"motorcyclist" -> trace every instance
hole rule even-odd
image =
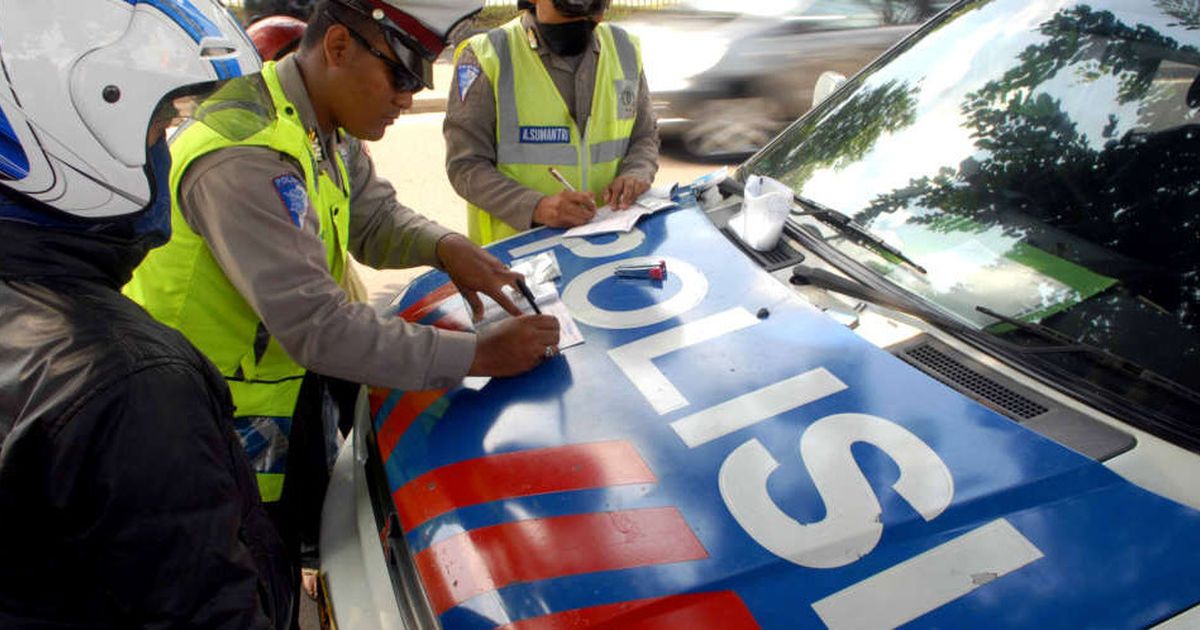
[[[260,504],[252,471],[232,429],[230,393],[219,373],[180,333],[158,323],[118,291],[149,250],[167,241],[171,230],[166,131],[191,110],[188,103],[232,78],[259,72],[260,63],[249,40],[216,0],[95,2],[72,0],[0,0],[0,297],[0,628],[169,628],[181,627],[282,628],[291,615],[291,592],[280,540]]]

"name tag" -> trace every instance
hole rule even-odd
[[[520,129],[520,143],[528,143],[547,144],[551,143],[558,144],[569,144],[571,141],[569,128],[565,126],[556,127],[552,126],[522,126]]]

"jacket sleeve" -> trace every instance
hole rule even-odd
[[[95,595],[128,619],[130,628],[271,628],[274,603],[260,600],[260,593],[280,592],[271,575],[261,575],[256,555],[244,539],[249,493],[256,492],[234,436],[222,425],[224,414],[202,376],[187,364],[167,362],[137,372],[92,395],[59,431],[50,468],[54,498],[80,535],[65,544],[90,544],[93,548],[76,555],[89,561],[72,569],[94,580]]]
[[[640,76],[636,119],[631,134],[630,143],[622,160],[618,174],[622,176],[635,176],[653,182],[658,170],[660,142],[656,118],[644,71]]]
[[[309,370],[363,384],[415,390],[452,387],[466,375],[474,356],[475,334],[411,324],[398,318],[380,318],[369,304],[351,302],[329,272],[319,222],[310,202],[303,215],[292,216],[273,183],[281,177],[303,178],[297,166],[268,148],[234,147],[215,151],[196,160],[183,176],[179,193],[181,210],[190,227],[203,237],[226,277],[292,358]],[[380,218],[376,229],[399,241],[392,246],[404,248],[405,237],[395,235],[396,222]],[[428,226],[415,228],[419,231],[436,229]],[[414,250],[426,247],[413,243]]]
[[[467,46],[461,53],[454,73],[457,78],[460,67],[471,66],[478,68],[478,76],[469,84],[453,81],[449,91],[443,129],[446,146],[446,169],[451,185],[460,196],[518,230],[525,230],[531,228],[533,212],[544,195],[502,174],[497,168],[495,99],[490,81],[479,65],[471,49]]]
[[[442,266],[436,255],[437,242],[452,231],[427,218],[398,201],[395,189],[388,180],[378,175],[374,162],[360,140],[347,136],[344,141],[348,158],[346,164],[352,193],[351,202],[349,249],[358,261],[377,269],[406,268],[421,265]]]

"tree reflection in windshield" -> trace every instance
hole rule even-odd
[[[814,171],[860,160],[881,136],[912,124],[916,118],[915,97],[919,89],[896,81],[889,81],[878,87],[863,90],[855,99],[846,102],[833,113],[821,119],[807,122],[796,132],[808,136],[806,143],[792,147],[790,151],[767,152],[757,161],[756,172],[778,173],[791,168],[786,181],[792,186],[810,179]],[[805,152],[802,159],[796,159],[801,151]]]
[[[781,178],[801,190],[820,174],[908,172],[909,182],[885,187],[844,176],[812,196],[876,229],[888,228],[903,241],[891,244],[929,254],[967,242],[976,235],[993,248],[999,241],[1017,244],[1002,255],[1017,260],[1034,250],[1042,260],[1053,259],[1093,274],[1090,288],[1050,309],[1026,310],[1024,316],[1129,358],[1200,390],[1200,67],[1195,33],[1200,22],[1196,1],[1155,0],[1155,8],[1099,0],[1050,11],[1029,33],[1017,34],[977,27],[995,39],[982,44],[956,94],[949,88],[922,101],[920,96],[941,64],[953,73],[954,61],[939,61],[964,44],[951,36],[930,45],[944,29],[919,43],[938,64],[905,66],[903,56],[886,68],[887,82],[869,91],[870,75],[858,78],[858,92],[829,108],[820,121],[795,128],[747,168]],[[905,141],[915,151],[945,159],[941,164],[921,171],[895,161],[895,143]],[[957,14],[985,27],[989,2],[963,7]],[[962,145],[913,146],[913,142],[956,137],[944,128],[961,128]],[[934,114],[948,111],[936,99],[956,97],[958,114],[933,121]],[[1011,18],[1017,3],[997,1],[996,22]],[[968,283],[954,295],[930,291],[925,297],[967,300]],[[899,268],[884,271],[909,287]],[[1022,42],[1009,58],[1002,55],[1013,42]],[[927,51],[942,46],[942,57]],[[912,125],[912,134],[896,133]]]
[[[1200,130],[1177,89],[1156,89],[1164,61],[1200,61],[1196,47],[1183,45],[1144,25],[1129,26],[1110,13],[1080,6],[1061,11],[1043,25],[1044,43],[1026,48],[1015,68],[967,96],[961,110],[981,153],[965,161],[958,170],[913,180],[907,188],[882,195],[859,216],[864,223],[901,208],[938,208],[938,213],[917,214],[911,221],[934,231],[982,230],[994,225],[1034,246],[1120,281],[1135,300],[1104,299],[1081,308],[1091,316],[1081,321],[1079,311],[1064,319],[1074,335],[1132,356],[1144,355],[1147,337],[1130,338],[1126,324],[1169,315],[1185,330],[1196,331],[1200,296],[1200,277],[1195,268],[1198,244],[1196,218],[1200,187]],[[1137,108],[1112,108],[1100,140],[1087,137],[1056,95],[1037,89],[1066,72],[1085,84],[1109,75],[1119,82],[1117,105],[1137,102]],[[1116,252],[1101,256],[1086,250],[1081,240]],[[1183,347],[1186,364],[1196,365],[1197,346]],[[1190,66],[1185,80],[1194,80],[1197,66]],[[1165,331],[1160,324],[1146,332]]]

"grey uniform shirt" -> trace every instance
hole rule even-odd
[[[190,228],[203,237],[224,273],[289,355],[308,370],[365,384],[416,390],[452,387],[466,375],[474,356],[476,335],[408,323],[398,318],[382,318],[367,304],[351,302],[329,271],[316,213],[311,206],[300,226],[294,221],[274,183],[277,178],[291,174],[303,182],[303,171],[291,157],[267,148],[238,146],[219,150],[196,159],[181,179],[179,199],[182,213]],[[341,181],[332,157],[334,150],[342,153],[350,182],[350,250],[360,262],[379,269],[424,265],[441,266],[436,254],[436,242],[452,232],[397,202],[392,185],[377,175],[371,159],[358,140],[332,134],[320,138],[325,159],[318,166],[336,182]],[[290,56],[277,65],[282,88],[308,129],[319,129],[296,59]]]
[[[496,167],[496,113],[494,93],[489,79],[481,70],[463,94],[457,66],[448,93],[444,130],[448,178],[459,195],[519,230],[531,228],[533,211],[544,194],[525,186],[501,173]],[[594,35],[580,58],[572,59],[555,55],[540,41],[533,16],[526,11],[520,19],[527,32],[532,29],[539,43],[536,50],[580,130],[585,129],[592,105],[600,47],[599,39]],[[617,175],[637,176],[652,182],[658,168],[659,136],[644,72],[640,76],[636,117],[629,144]],[[458,66],[480,66],[470,46],[465,47],[459,56]]]

